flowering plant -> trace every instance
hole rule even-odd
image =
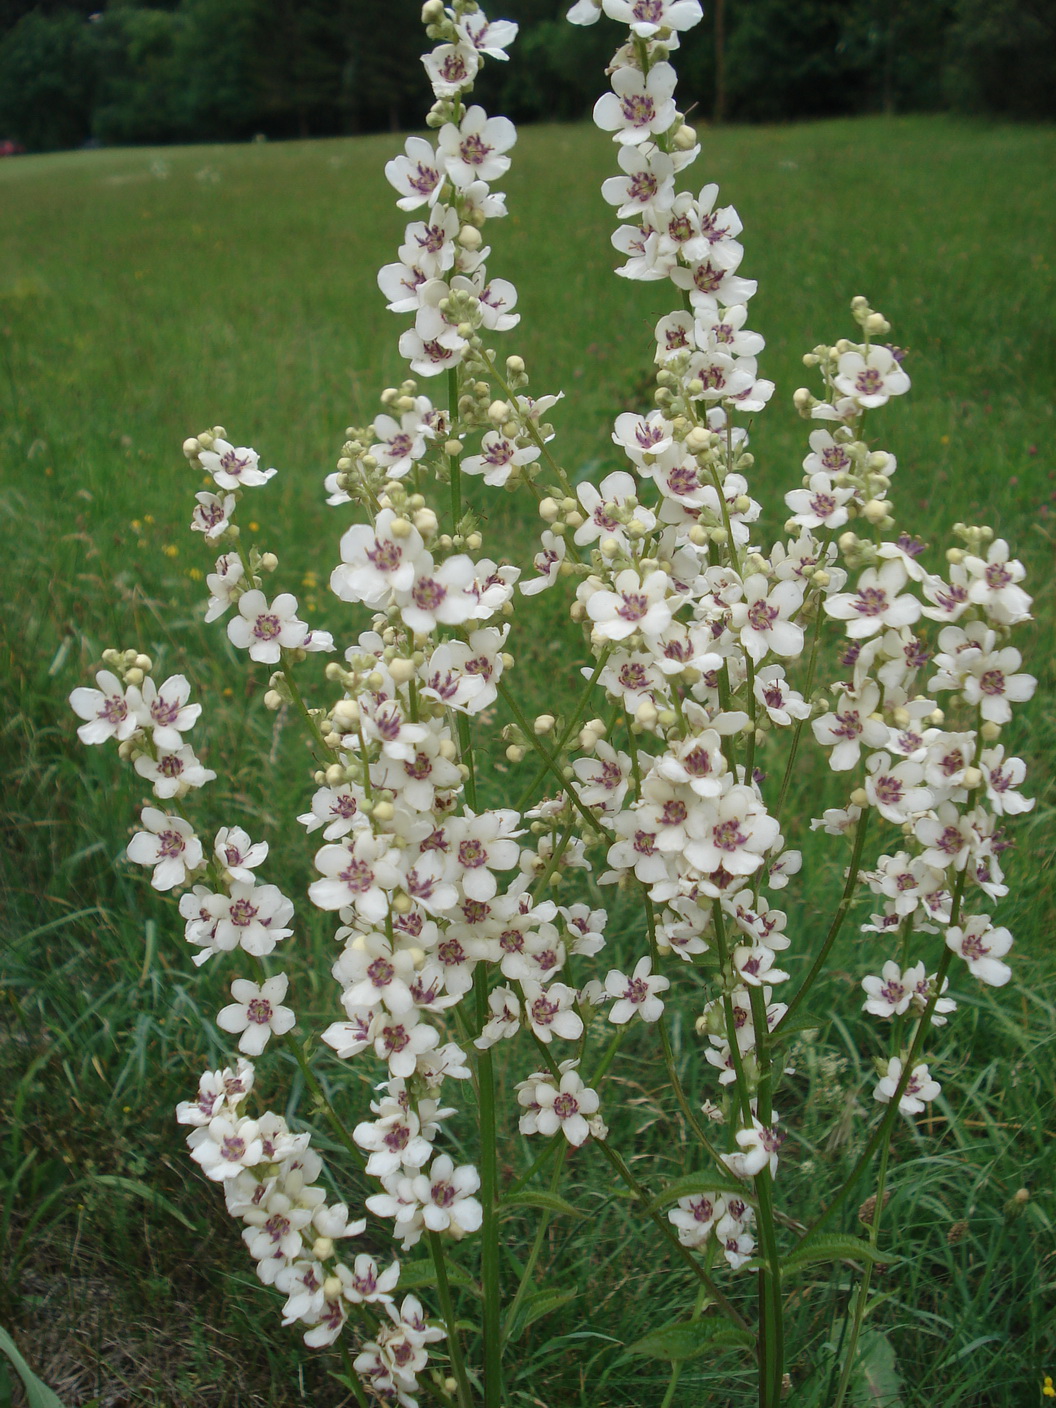
[[[394,313],[413,316],[398,345],[414,377],[387,391],[371,425],[350,428],[326,493],[347,525],[329,586],[363,628],[349,645],[299,619],[295,596],[265,590],[279,559],[244,540],[238,509],[276,474],[218,425],[184,443],[185,458],[207,477],[190,525],[217,549],[205,621],[225,620],[230,645],[273,670],[264,704],[300,718],[315,754],[314,788],[297,820],[320,841],[307,901],[335,919],[335,1020],[322,1031],[327,1077],[296,1022],[296,990],[275,956],[295,932],[295,902],[261,877],[270,845],[229,824],[204,843],[187,813],[192,793],[216,778],[185,739],[203,712],[182,674],[158,682],[139,651],[106,651],[95,685],[72,693],[84,743],[113,741],[153,791],[126,854],[177,900],[194,964],[236,954],[230,1002],[215,1018],[241,1052],[178,1108],[192,1158],[223,1193],[262,1282],[276,1287],[308,1346],[336,1348],[356,1402],[503,1404],[503,1351],[516,1328],[560,1305],[560,1292],[532,1291],[542,1234],[512,1281],[501,1259],[503,1215],[530,1207],[546,1218],[577,1214],[558,1189],[565,1164],[592,1145],[698,1291],[655,1338],[653,1352],[677,1364],[704,1345],[741,1351],[757,1365],[759,1404],[777,1405],[786,1382],[782,1321],[787,1282],[806,1266],[832,1259],[863,1267],[834,1400],[845,1403],[878,1248],[893,1131],[937,1096],[931,1040],[956,1007],[947,985],[957,959],[982,984],[1006,984],[1011,936],[988,912],[1003,894],[1003,818],[1029,809],[1022,760],[1006,756],[1000,730],[1035,688],[1008,636],[1030,614],[1021,566],[987,528],[958,525],[942,572],[898,522],[890,493],[896,459],[865,440],[865,418],[911,385],[886,319],[859,296],[850,306],[858,334],[807,354],[822,384],[793,398],[813,427],[782,538],[762,550],[745,417],[764,411],[775,387],[758,373],[764,339],[746,327],[755,281],[742,276],[741,222],[713,185],[677,190],[701,148],[675,103],[678,35],[702,17],[696,0],[577,0],[568,19],[627,24],[594,120],[614,137],[619,171],[601,189],[617,213],[621,276],[672,284],[672,309],[654,329],[655,405],[617,416],[611,436],[621,464],[595,483],[569,475],[551,449],[558,394],[529,395],[525,361],[489,346],[518,323],[514,285],[489,273],[484,230],[507,211],[495,184],[509,168],[516,130],[468,100],[481,64],[505,58],[517,26],[487,20],[474,0],[424,5],[435,142],[413,136],[385,171],[411,221],[378,282]],[[790,1038],[813,1025],[805,1006],[863,889],[875,897],[860,978],[863,1011],[882,1022],[873,1119],[863,1119],[858,1162],[808,1227],[778,1207]],[[658,1189],[617,1148],[606,1119],[623,1038],[641,1023],[697,1148],[698,1171]],[[800,751],[814,743],[848,785],[844,804],[811,821],[844,856],[844,893],[819,942],[790,928],[775,893],[813,879],[786,835]],[[568,708],[528,718],[512,688],[517,598],[568,589],[587,657]],[[348,1202],[330,1199],[310,1133],[253,1104],[275,1067],[255,1066],[274,1039],[285,1041],[355,1170]],[[469,485],[533,496],[544,529],[530,567],[488,559]],[[670,1018],[687,993],[714,1089],[703,1107],[686,1092],[673,1049]],[[467,1356],[454,1293],[480,1264],[479,1353]],[[498,1141],[511,1122],[542,1146],[521,1174],[499,1170]],[[830,1231],[867,1172],[874,1187],[866,1238]],[[640,948],[615,968],[601,958],[620,916],[633,908]],[[506,761],[526,772],[507,802],[487,739],[501,707]],[[300,667],[311,653],[328,654],[326,702],[306,701]],[[382,1254],[381,1226],[409,1257]],[[475,1158],[464,1112],[476,1110]]]

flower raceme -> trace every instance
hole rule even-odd
[[[218,548],[204,617],[271,674],[264,702],[305,724],[318,765],[298,819],[316,845],[308,902],[334,919],[337,1018],[320,1035],[333,1060],[382,1075],[367,1117],[347,1129],[319,1091],[342,1140],[381,1189],[358,1199],[408,1250],[426,1241],[439,1279],[450,1244],[477,1235],[497,1247],[495,1135],[474,1163],[455,1164],[443,1142],[466,1137],[453,1088],[472,1079],[493,1122],[496,1059],[518,1061],[516,1128],[575,1150],[610,1139],[602,1114],[610,1056],[596,1056],[598,1029],[630,1030],[668,1056],[669,1009],[705,988],[697,1029],[714,1083],[700,1192],[678,1198],[667,1231],[708,1279],[715,1258],[728,1272],[777,1256],[771,1192],[785,1156],[773,1042],[817,975],[789,991],[809,952],[772,899],[802,871],[784,800],[800,749],[816,742],[846,798],[811,824],[848,851],[847,896],[869,893],[878,911],[862,924],[864,1013],[882,1023],[875,1101],[885,1134],[939,1093],[923,1049],[954,1010],[949,970],[997,987],[1009,982],[1011,935],[987,911],[1004,893],[1002,819],[1029,810],[1023,761],[1007,755],[1000,731],[1035,688],[1009,633],[1030,615],[1021,566],[989,529],[960,525],[941,565],[897,524],[894,456],[865,442],[862,420],[910,388],[886,319],[857,297],[851,307],[862,340],[813,349],[822,395],[796,391],[795,406],[811,423],[800,485],[787,491],[784,535],[762,544],[744,416],[762,412],[775,389],[758,371],[765,340],[747,326],[756,281],[742,275],[741,221],[713,184],[678,190],[701,149],[676,104],[676,36],[702,17],[696,0],[578,0],[568,19],[589,24],[601,13],[629,27],[594,118],[613,137],[617,169],[601,192],[621,223],[613,238],[623,278],[669,284],[670,304],[646,350],[657,372],[653,407],[617,416],[610,442],[620,467],[573,485],[550,448],[557,395],[529,396],[525,362],[488,345],[517,325],[515,287],[488,274],[484,228],[507,213],[501,191],[517,134],[467,98],[483,63],[505,58],[517,26],[488,20],[470,0],[425,4],[434,141],[414,136],[385,172],[410,223],[378,286],[404,327],[400,354],[442,394],[427,396],[413,378],[385,392],[373,423],[350,429],[325,491],[334,510],[360,514],[343,529],[330,583],[335,600],[370,617],[343,647],[299,618],[295,596],[265,590],[278,558],[248,546],[237,521],[242,502],[276,476],[218,426],[185,442],[184,455],[214,486],[198,494],[191,527]],[[395,1308],[400,1269],[351,1246],[366,1225],[326,1199],[310,1138],[273,1113],[246,1114],[257,1076],[246,1059],[207,1074],[178,1115],[204,1176],[221,1184],[261,1279],[285,1295],[284,1318],[318,1348],[354,1333],[359,1398],[413,1405],[431,1344],[449,1335],[452,1368],[461,1363],[448,1307],[442,1329],[411,1295]],[[177,901],[193,961],[240,964],[216,1023],[253,1059],[280,1037],[300,1048],[289,974],[267,966],[295,929],[294,902],[258,875],[270,851],[231,821],[204,843],[183,808],[214,777],[186,740],[203,713],[182,674],[155,683],[149,656],[108,650],[95,684],[70,696],[86,745],[111,740],[153,791],[126,855]],[[588,657],[582,674],[603,697],[569,718],[524,718],[509,691],[519,601],[566,585]],[[540,551],[522,565],[493,561],[461,489],[474,478],[487,490],[531,495],[543,522]],[[511,765],[539,753],[541,778],[517,806],[482,806],[476,787],[491,710],[501,699],[516,720],[503,731]],[[616,914],[636,902],[638,943],[609,966],[602,953],[617,929],[584,877],[595,870]],[[311,652],[328,654],[329,703],[308,708],[296,673]],[[485,1309],[485,1402],[499,1404],[496,1322]],[[835,676],[822,682],[824,634],[841,638]],[[497,1259],[484,1254],[485,1304],[498,1306]],[[673,1064],[667,1079],[688,1109]],[[881,833],[866,854],[866,823]]]

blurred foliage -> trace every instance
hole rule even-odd
[[[417,126],[421,121],[419,54],[426,47],[417,0],[386,0],[383,10],[371,0],[112,0],[95,12],[86,3],[23,3],[0,0],[0,133],[38,151],[98,142],[109,145],[339,134]],[[679,60],[682,98],[695,117],[756,121],[950,109],[1020,119],[1056,117],[1056,0],[841,0],[710,0],[704,22],[685,36]],[[567,0],[504,0],[494,11],[519,23],[523,33],[512,64],[488,63],[476,87],[479,101],[520,121],[576,119],[588,115],[618,31],[607,21],[583,30],[564,21]],[[716,101],[716,13],[723,14],[725,91]]]

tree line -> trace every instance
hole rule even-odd
[[[26,3],[0,0],[0,135],[37,151],[87,144],[149,144],[329,135],[421,126],[426,99],[418,57],[427,47],[420,21],[420,0],[109,0]],[[685,36],[679,56],[680,96],[699,118],[756,122],[862,113],[954,110],[1029,121],[1056,117],[1056,0],[819,0],[706,0],[705,22]],[[517,20],[523,28],[509,64],[489,63],[475,90],[488,110],[505,112],[519,122],[579,119],[589,114],[614,40],[607,21],[583,30],[564,22],[569,0],[501,0],[494,16]]]

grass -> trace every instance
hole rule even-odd
[[[206,560],[185,533],[195,482],[178,452],[184,436],[218,420],[283,470],[260,500],[260,544],[280,551],[283,579],[319,623],[352,630],[324,590],[343,519],[324,510],[321,488],[349,424],[370,420],[380,388],[402,377],[393,320],[373,283],[403,229],[381,173],[391,138],[307,144],[80,153],[0,162],[0,538],[8,600],[0,622],[4,815],[0,1060],[0,1321],[69,1404],[336,1405],[345,1399],[325,1361],[279,1327],[274,1296],[258,1286],[219,1200],[187,1160],[170,1111],[223,1049],[207,1020],[220,1004],[221,973],[191,974],[171,910],[118,860],[140,792],[103,752],[79,747],[65,700],[110,645],[135,644],[199,681],[224,778],[203,799],[204,813],[273,840],[272,881],[303,895],[311,860],[300,839],[281,845],[306,790],[303,744],[259,705],[266,672],[245,671],[198,609]],[[1020,645],[1042,686],[1007,741],[1031,759],[1036,808],[1021,824],[1002,919],[1017,934],[1014,983],[998,995],[957,981],[960,1010],[938,1043],[944,1092],[927,1117],[899,1132],[883,1247],[902,1258],[874,1280],[881,1293],[867,1324],[896,1349],[904,1403],[915,1408],[1022,1408],[1056,1362],[1053,1166],[1052,802],[1053,428],[1051,131],[901,118],[708,133],[701,167],[745,221],[746,272],[761,281],[751,320],[769,341],[764,363],[779,393],[752,435],[768,536],[780,530],[783,491],[797,484],[806,428],[788,409],[804,350],[848,331],[847,301],[860,291],[885,312],[910,356],[914,393],[871,427],[900,460],[893,493],[906,525],[941,546],[953,518],[992,523],[1028,565],[1038,621]],[[511,219],[494,228],[492,270],[518,284],[523,323],[503,344],[526,357],[534,394],[564,389],[555,418],[563,463],[595,478],[618,464],[608,433],[615,412],[648,404],[647,350],[664,289],[614,280],[599,182],[612,170],[612,144],[591,129],[552,127],[523,132],[507,182]],[[644,1235],[591,1148],[567,1162],[563,1192],[589,1220],[550,1224],[538,1276],[577,1297],[523,1332],[508,1388],[511,1408],[659,1408],[669,1384],[666,1368],[624,1347],[684,1311],[689,1281]],[[781,1108],[796,1136],[780,1182],[784,1205],[804,1217],[850,1163],[876,1042],[854,1019],[863,956],[848,938],[821,999],[822,1029],[798,1042]],[[614,1130],[652,1188],[692,1166],[692,1147],[644,1035],[625,1042],[607,1101]],[[792,1285],[789,1307],[797,1408],[826,1408],[850,1280],[841,1266],[812,1268]],[[512,645],[526,710],[570,696],[583,646],[550,594],[539,599]],[[304,905],[295,978],[308,1025],[333,1019],[328,925]],[[729,1354],[687,1361],[673,1401],[688,1407],[751,1401],[747,1367]],[[809,945],[815,914],[838,888],[841,857],[807,842],[810,891],[789,887],[790,928]],[[488,549],[522,558],[533,521],[512,498],[481,498]],[[691,1092],[712,1093],[688,1009],[675,1029],[676,1060]],[[296,1072],[280,1053],[268,1059],[268,1083],[298,1119],[316,1119]],[[815,815],[831,779],[808,769],[797,781],[796,812]],[[535,1227],[528,1216],[509,1223],[506,1275],[525,1258]],[[525,1141],[505,1134],[502,1164],[521,1165]],[[617,920],[613,962],[635,944]],[[489,772],[494,796],[505,782],[500,755]],[[356,1191],[335,1152],[340,1188]]]

